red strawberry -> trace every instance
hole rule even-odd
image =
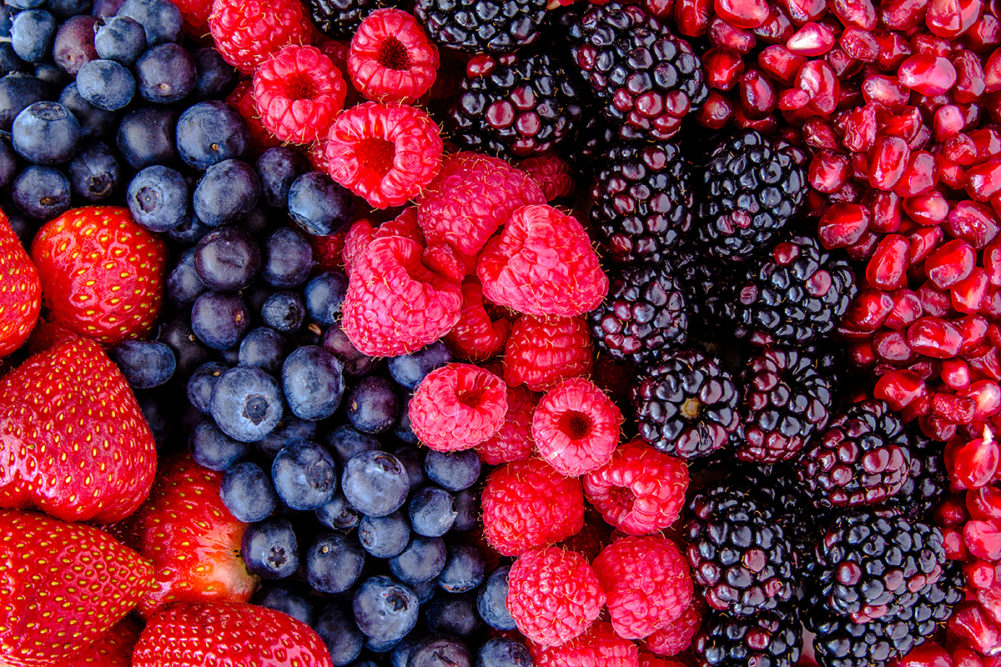
[[[133,667],[203,667],[207,665],[252,665],[256,667],[320,667],[332,665],[330,654],[319,636],[306,624],[278,611],[242,603],[211,602],[207,603],[177,603],[163,608],[152,617],[143,632],[133,654]]]
[[[47,667],[65,662],[80,665],[78,657],[132,609],[151,584],[152,568],[142,557],[97,528],[88,525],[68,523],[33,512],[0,511],[0,570],[3,574],[0,589],[0,664],[16,667]]]
[[[70,661],[62,665],[62,667],[131,667],[131,657],[133,649],[140,635],[142,628],[138,620],[131,616],[126,616],[123,620],[110,629],[85,651]]]
[[[248,572],[240,555],[241,540],[247,525],[235,519],[222,502],[219,495],[222,474],[201,467],[186,454],[163,463],[147,502],[120,527],[126,541],[152,562],[155,570],[154,585],[149,594],[140,601],[140,611],[147,616],[163,604],[179,601],[194,602],[215,600],[244,602],[250,598],[258,581]]]
[[[156,466],[156,451],[152,434],[123,375],[97,343],[75,336],[27,359],[23,364],[0,379],[0,507],[13,508],[35,507],[64,520],[118,521],[132,513],[145,499],[152,485]]]
[[[0,210],[0,284],[0,358],[19,348],[29,336],[38,318],[41,303],[40,299],[41,291],[38,274],[27,253],[14,233],[6,216]]]
[[[71,210],[43,225],[32,243],[31,254],[39,273],[44,303],[49,311],[48,318],[65,325],[78,333],[107,344],[141,336],[152,330],[162,299],[166,254],[163,242],[137,225],[125,207],[86,207]]]

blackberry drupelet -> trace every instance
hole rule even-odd
[[[488,53],[499,54],[510,53],[537,40],[540,36],[540,28],[546,15],[546,0],[418,0],[414,11],[424,25],[430,38],[443,47],[471,53]]]
[[[680,284],[664,269],[651,266],[627,267],[611,275],[609,292],[602,304],[589,314],[591,332],[599,348],[617,360],[629,360],[640,364],[667,347],[683,344],[687,338],[688,318],[687,300]]]
[[[697,243],[709,255],[720,260],[741,262],[768,249],[801,208],[807,188],[804,169],[800,165],[801,153],[787,144],[767,139],[755,130],[747,130],[719,142],[711,154],[709,162],[696,181],[703,192],[697,212],[698,223],[694,227]]]
[[[643,370],[643,374],[632,388],[630,400],[635,414],[640,436],[647,443],[664,452],[686,459],[691,459],[706,455],[724,446],[738,426],[737,390],[731,375],[722,368],[718,360],[696,349],[683,349],[662,354]]]
[[[678,145],[666,143],[636,145],[622,144],[612,146],[596,161],[599,166],[592,189],[593,201],[590,218],[610,259],[615,262],[626,264],[650,262],[659,263],[667,259],[669,252],[691,228],[693,197],[688,166]]]
[[[802,649],[802,631],[796,610],[790,608],[767,612],[751,617],[730,615],[711,611],[703,621],[702,627],[692,643],[700,667],[728,667],[740,665],[759,667],[791,667],[797,663]]]
[[[367,15],[377,9],[396,6],[400,3],[393,0],[307,0],[306,4],[314,24],[318,29],[331,38],[349,40]]]
[[[942,443],[931,440],[916,427],[907,427],[907,436],[910,443],[910,469],[908,477],[898,493],[890,499],[889,504],[899,509],[910,517],[919,520],[924,520],[939,503],[949,487],[949,482],[944,459]]]
[[[900,419],[884,401],[869,399],[852,404],[832,421],[819,437],[813,440],[796,463],[796,475],[803,491],[818,508],[840,507],[844,508],[881,504],[899,492],[909,477],[911,464],[908,439]]]
[[[797,563],[803,570],[812,559],[812,549],[820,534],[826,517],[812,507],[799,488],[792,470],[787,464],[751,465],[742,466],[729,476],[730,483],[750,493],[758,503],[766,506],[789,540],[795,554]],[[812,520],[803,520],[808,516]]]

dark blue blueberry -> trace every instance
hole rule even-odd
[[[388,366],[391,377],[404,388],[412,390],[416,388],[424,378],[430,372],[451,362],[453,358],[444,343],[438,341],[412,353],[391,358],[388,362]]]
[[[478,650],[474,667],[533,667],[533,662],[530,652],[524,644],[511,639],[503,638],[492,638],[485,642]]]
[[[12,127],[11,139],[13,147],[18,154],[31,163],[50,166],[63,163],[69,160],[76,149],[81,133],[78,121],[67,108],[56,102],[43,101],[34,103],[25,109],[16,117]]]
[[[256,168],[262,184],[262,195],[265,203],[272,208],[287,209],[289,190],[293,181],[309,168],[309,163],[299,152],[291,148],[280,146],[270,148],[264,151],[256,162]]]
[[[438,591],[438,589],[435,578],[428,581],[409,585],[418,597],[418,599],[421,605],[425,605],[433,599]]]
[[[377,434],[389,430],[396,421],[400,409],[398,397],[390,381],[382,376],[369,376],[361,380],[349,392],[347,404],[347,416],[353,427],[364,433]]]
[[[358,511],[369,516],[386,516],[398,510],[405,502],[409,488],[408,477],[405,469],[398,459],[385,451],[374,450],[360,452],[347,461],[342,475],[341,488],[348,502]]]
[[[117,134],[116,143],[126,162],[136,170],[155,164],[168,164],[176,158],[174,135],[177,116],[175,111],[168,109],[143,108],[127,113],[120,123]]]
[[[303,419],[314,420],[323,419],[332,415],[340,404],[344,390],[344,381],[341,363],[327,351],[318,346],[302,346],[290,353],[283,363],[281,377],[286,401],[292,413]]]
[[[411,533],[409,524],[403,513],[398,511],[384,517],[374,517],[366,516],[362,518],[358,528],[358,540],[361,545],[368,553],[377,558],[386,559],[397,556],[405,549],[409,542]]]
[[[76,82],[79,93],[84,100],[93,106],[108,111],[114,111],[122,109],[130,103],[135,94],[136,80],[125,66],[112,60],[98,59],[86,63],[81,69],[77,77]]]
[[[78,119],[82,138],[101,138],[110,134],[117,120],[116,113],[94,107],[80,95],[76,82],[74,81],[65,87],[61,93],[58,101],[70,111]]]
[[[261,266],[261,254],[257,243],[238,227],[227,227],[211,231],[200,239],[196,247],[194,259],[195,268],[204,284],[211,289],[230,292],[239,290],[250,285]]]
[[[239,295],[212,291],[201,294],[195,301],[191,310],[191,327],[196,336],[207,346],[216,350],[225,350],[236,345],[249,329],[250,316],[245,304]]]
[[[0,37],[10,37],[10,29],[12,25],[13,17],[19,10],[12,6],[9,2],[0,6]],[[40,7],[43,3],[39,3]]]
[[[180,11],[170,0],[125,0],[118,10],[117,15],[131,18],[138,22],[144,29],[147,44],[151,46],[165,42],[175,42],[179,40],[183,23]]]
[[[497,568],[487,577],[486,581],[477,593],[477,610],[484,623],[497,630],[513,630],[517,627],[506,606],[506,601],[508,590],[508,577],[510,569],[509,564]]]
[[[358,629],[351,616],[345,613],[339,606],[332,605],[323,610],[313,627],[326,646],[334,667],[349,665],[360,655],[365,643],[365,637]]]
[[[273,374],[277,374],[280,370],[285,354],[285,340],[283,336],[269,327],[259,327],[248,332],[240,343],[238,355],[239,364],[245,366],[253,366],[261,368]]]
[[[374,576],[364,581],[354,593],[352,604],[353,615],[358,628],[368,637],[379,642],[391,642],[404,638],[415,626],[418,619],[419,605],[416,596],[410,589],[389,577],[383,576]]]
[[[0,78],[0,131],[10,132],[15,118],[26,108],[36,102],[47,99],[48,95],[47,85],[35,77],[19,72],[13,72]]]
[[[401,639],[384,640],[380,639],[368,638],[366,641],[365,647],[370,653],[381,654],[387,653],[393,650],[401,643]]]
[[[67,170],[73,194],[87,203],[97,203],[105,201],[115,193],[121,176],[121,167],[115,154],[106,143],[98,141],[81,148],[69,163]]]
[[[262,269],[262,276],[269,285],[280,288],[291,288],[302,284],[308,278],[313,266],[313,256],[312,247],[307,239],[299,232],[289,227],[281,227],[273,232],[264,243],[264,261]]]
[[[266,298],[261,308],[261,317],[266,324],[285,334],[290,334],[296,332],[303,326],[305,319],[305,308],[298,293],[290,291],[280,291],[272,294]]]
[[[141,25],[133,19],[126,16],[115,16],[111,20],[99,27],[94,38],[94,45],[99,58],[115,61],[130,66],[147,47],[145,33]]]
[[[249,234],[255,237],[262,237],[272,228],[270,216],[262,208],[256,207],[241,221],[242,228]]]
[[[4,41],[0,43],[0,76],[8,74],[12,72],[24,72],[28,70],[27,65],[16,55],[9,41]]]
[[[169,407],[161,391],[153,390],[153,391],[136,392],[136,400],[153,436],[156,450],[161,451],[173,440],[174,424],[175,417]]]
[[[296,510],[315,510],[331,500],[337,488],[337,473],[334,460],[324,448],[315,442],[307,441],[300,441],[291,444],[279,451],[272,463],[272,478],[278,495],[287,506]]]
[[[316,276],[307,283],[304,293],[307,306],[311,316],[322,325],[332,325],[339,318],[342,304],[346,295],[348,283],[347,277],[339,271],[327,271]]]
[[[4,187],[12,181],[17,172],[17,156],[8,138],[4,135],[0,135],[0,188]]]
[[[300,419],[293,415],[286,413],[280,422],[268,435],[254,443],[261,452],[270,457],[274,456],[285,447],[297,441],[304,440],[314,440],[317,434],[317,423]]]
[[[191,246],[197,243],[199,239],[213,229],[200,221],[193,214],[183,220],[178,225],[167,232],[167,236],[173,241],[182,246]]]
[[[32,9],[36,9],[42,7],[46,4],[46,0],[7,0],[6,5],[9,5],[15,14],[23,10]]]
[[[424,638],[423,634],[418,631],[414,631],[409,634],[393,648],[390,654],[390,667],[408,667],[410,656],[418,645]]]
[[[459,594],[455,595],[438,592],[425,608],[425,621],[432,632],[466,638],[472,635],[481,625],[481,619],[477,616],[475,596],[471,594]]]
[[[413,431],[412,426],[408,410],[402,411],[399,419],[393,428],[392,434],[404,443],[418,445],[419,439]]]
[[[95,17],[107,20],[114,17],[124,2],[124,0],[93,0],[93,6],[91,12]]]
[[[348,425],[343,424],[327,432],[325,440],[328,450],[332,452],[342,466],[351,458],[360,452],[380,449],[380,443],[375,438],[357,431]]]
[[[206,468],[217,471],[224,471],[246,457],[249,450],[247,444],[232,439],[227,436],[210,420],[203,420],[192,429],[189,438],[189,446],[194,460],[200,465]]]
[[[288,195],[288,211],[293,220],[308,233],[319,236],[327,236],[342,230],[350,223],[353,204],[350,192],[323,172],[313,171],[299,176],[291,185]]]
[[[181,253],[166,280],[166,289],[169,299],[176,305],[189,305],[202,293],[207,289],[201,280],[194,266],[194,248],[189,248]]]
[[[88,15],[77,15],[68,19],[58,28],[53,42],[52,53],[54,63],[71,77],[75,77],[81,67],[87,62],[99,57],[96,52],[94,43],[96,26],[98,21],[95,17]]]
[[[137,224],[152,232],[164,232],[176,227],[190,216],[188,182],[181,173],[169,167],[161,165],[154,165],[145,168],[134,177],[127,188],[127,204]]]
[[[314,625],[316,613],[311,601],[284,584],[262,586],[249,601],[252,604],[282,612],[308,625]]]
[[[49,220],[69,209],[71,194],[71,186],[66,176],[56,167],[32,166],[26,168],[15,178],[11,187],[11,197],[23,212],[30,217],[41,220]]]
[[[244,442],[252,442],[260,439],[272,431],[281,419],[283,411],[280,388],[274,378],[258,368],[235,367],[227,371],[216,381],[211,401],[212,415],[220,429],[232,438]]]
[[[91,8],[91,0],[48,0],[47,5],[50,12],[59,19],[64,19],[89,12]]]
[[[444,535],[452,528],[457,514],[454,497],[442,488],[428,486],[419,490],[410,500],[408,504],[408,513],[414,532],[425,537],[439,537]]]
[[[457,514],[453,527],[453,531],[458,531],[463,532],[472,530],[477,527],[480,512],[479,495],[474,489],[466,489],[454,494]]]
[[[209,353],[192,331],[189,320],[185,314],[179,314],[160,328],[158,339],[168,344],[174,350],[177,361],[177,372],[181,377],[186,376],[199,366],[208,360]]]
[[[456,492],[468,488],[474,484],[479,477],[481,469],[480,459],[474,449],[455,452],[445,453],[432,450],[427,453],[425,460],[425,469],[430,480],[450,491]]]
[[[232,66],[225,62],[220,54],[213,47],[203,47],[195,51],[194,56],[197,76],[194,90],[192,92],[193,97],[200,100],[223,97],[227,94],[236,78],[236,73]]]
[[[256,173],[250,165],[240,160],[228,159],[210,166],[200,180],[194,191],[193,205],[195,213],[203,222],[212,226],[217,226],[237,221],[247,216],[256,205],[260,194],[260,184]]]
[[[109,356],[114,360],[133,389],[147,389],[159,386],[170,380],[176,370],[176,357],[168,345],[158,341],[128,340],[108,349]]]
[[[428,482],[424,471],[423,462],[424,457],[422,451],[418,447],[404,445],[392,451],[393,455],[397,457],[406,470],[408,477],[409,490],[412,492],[422,487]]]
[[[249,141],[249,135],[246,123],[237,111],[222,101],[212,100],[197,103],[185,110],[180,116],[177,123],[177,146],[180,156],[185,163],[202,172],[215,164],[225,160],[242,157],[246,151]]]
[[[445,665],[452,667],[472,667],[472,662],[469,650],[466,645],[455,638],[441,635],[426,638],[414,648],[409,657],[407,667],[441,667]]]
[[[486,562],[480,550],[473,545],[469,544],[458,543],[450,547],[445,566],[438,578],[438,585],[448,593],[463,593],[474,590],[483,582],[486,572]]]
[[[319,535],[307,552],[305,559],[306,578],[309,584],[317,591],[334,594],[345,592],[355,584],[361,575],[365,564],[365,554],[356,541],[339,533],[324,533]]]
[[[341,360],[345,367],[345,373],[352,377],[356,377],[368,375],[381,363],[380,359],[365,355],[358,350],[343,331],[338,323],[331,325],[325,330],[321,339],[321,345]]]
[[[299,554],[296,534],[291,523],[287,519],[277,518],[251,524],[244,532],[241,548],[243,558],[248,570],[266,579],[281,579],[290,576],[296,572],[299,566]]]
[[[398,555],[389,560],[389,567],[393,575],[406,584],[416,584],[433,580],[441,573],[446,561],[446,547],[442,539],[438,537],[430,538],[414,536],[408,546]]]
[[[333,498],[315,511],[316,518],[321,524],[344,533],[348,533],[358,526],[361,518],[359,514],[352,509],[341,493],[336,493]]]
[[[58,66],[50,62],[42,62],[35,64],[33,71],[34,76],[45,84],[49,92],[47,97],[54,97],[54,91],[58,91],[62,89],[74,79]]]
[[[278,506],[279,500],[267,472],[254,462],[245,461],[232,464],[226,470],[221,483],[220,495],[224,504],[237,519],[249,523],[253,523],[264,520],[273,513]]]
[[[184,47],[173,43],[164,43],[151,47],[138,57],[134,66],[138,91],[142,98],[155,104],[169,104],[179,101],[187,96],[193,91],[197,78],[197,74],[193,57]]]
[[[40,9],[31,9],[17,13],[14,18],[11,28],[11,36],[10,40],[15,53],[23,60],[30,63],[37,63],[43,61],[49,56],[57,28],[57,23],[54,17],[47,11]]]

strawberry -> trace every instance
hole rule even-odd
[[[205,603],[177,603],[160,609],[148,622],[133,653],[133,667],[203,667],[207,665],[242,665],[258,667],[319,667],[332,665],[330,654],[319,636],[307,625],[281,612],[244,603],[209,602]]]
[[[100,530],[89,525],[68,523],[40,514],[15,510],[0,511],[0,570],[3,582],[0,588],[0,664],[16,667],[50,666],[70,662],[79,666],[77,658],[134,607],[151,583],[153,569],[141,556]]]
[[[31,357],[0,380],[0,507],[13,508],[35,507],[61,519],[115,522],[131,514],[146,499],[153,482],[156,465],[156,451],[152,434],[123,375],[97,343],[76,336]]]
[[[126,616],[123,620],[111,628],[87,649],[70,661],[60,667],[130,667],[132,651],[140,635],[142,629],[140,624],[133,616]]]
[[[86,207],[70,210],[42,226],[32,244],[31,253],[41,280],[43,300],[50,320],[63,324],[78,333],[109,345],[147,334],[154,326],[162,299],[166,254],[164,243],[137,225],[125,207]]]
[[[219,495],[222,474],[200,467],[187,453],[163,462],[147,502],[133,515],[119,526],[126,542],[151,561],[155,570],[154,585],[150,592],[140,603],[140,610],[146,617],[163,604],[179,601],[204,601],[215,600],[244,602],[249,599],[256,587],[257,579],[248,572],[240,555],[242,537],[247,525],[235,519],[222,502]]]
[[[16,350],[24,343],[30,334],[38,318],[41,304],[41,289],[37,271],[13,230],[6,216],[0,210],[0,284],[0,358]]]

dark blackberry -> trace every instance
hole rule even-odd
[[[415,14],[424,24],[429,37],[443,47],[471,53],[488,53],[499,54],[510,53],[537,40],[540,36],[540,29],[546,15],[546,0],[417,0]]]
[[[599,348],[615,359],[641,363],[667,347],[683,344],[687,338],[688,316],[686,299],[680,284],[662,268],[642,266],[627,268],[611,275],[608,297],[589,316],[592,334]]]
[[[556,59],[544,52],[525,56],[519,53],[500,57],[482,56],[475,59],[460,83],[460,93],[448,116],[454,140],[465,148],[514,157],[532,156],[548,151],[575,134],[582,110],[578,101],[581,95],[578,85],[566,76]]]
[[[598,159],[599,170],[596,174],[592,191],[593,205],[589,216],[610,259],[615,262],[627,264],[648,262],[659,263],[667,258],[670,250],[691,227],[693,200],[689,170],[679,146],[667,143],[636,145],[614,145]]]
[[[800,209],[807,189],[804,170],[800,165],[801,154],[786,144],[767,139],[755,130],[747,130],[719,142],[711,154],[710,160],[697,181],[703,192],[697,212],[698,223],[695,227],[697,243],[711,256],[723,260],[742,262],[767,249]]]
[[[700,60],[689,45],[637,6],[611,2],[604,5],[591,5],[580,13],[566,17],[572,57],[600,103],[603,115],[618,128],[622,139],[665,140],[676,134],[685,115],[703,103],[708,95]]]
[[[802,629],[795,609],[766,612],[752,617],[731,615],[714,612],[708,614],[693,642],[694,652],[700,667],[791,667],[797,663],[802,649]]]
[[[665,353],[644,369],[644,373],[631,391],[631,403],[635,414],[640,436],[644,441],[662,451],[686,459],[691,459],[706,455],[724,446],[738,425],[737,392],[732,376],[720,366],[718,360],[699,350],[685,349]]]
[[[817,508],[850,507],[880,504],[899,492],[909,477],[911,463],[908,439],[900,419],[884,401],[869,399],[852,404],[829,424],[820,437],[813,440],[796,463],[796,473],[801,487]]]
[[[373,11],[380,8],[397,6],[399,3],[392,0],[307,0],[307,5],[312,19],[317,28],[328,36],[334,39],[350,39],[366,16]]]
[[[795,456],[813,436],[824,428],[828,420],[828,408],[832,399],[831,386],[826,378],[817,371],[811,358],[792,348],[773,347],[762,350],[746,363],[741,374],[741,425],[737,435],[737,456],[742,460],[765,464],[788,460]]]
[[[807,566],[812,559],[812,548],[819,538],[822,525],[825,523],[824,517],[810,505],[809,501],[802,493],[796,481],[792,470],[785,464],[753,465],[742,466],[729,477],[732,484],[750,493],[758,503],[766,506],[789,540],[795,554],[797,563],[802,568]],[[808,515],[812,520],[804,520]]]
[[[735,285],[735,293],[726,303],[726,314],[734,324],[736,336],[757,345],[764,346],[779,343],[796,346],[806,346],[830,334],[840,321],[857,291],[851,267],[846,259],[835,258],[822,249],[812,237],[796,236],[775,246],[765,260],[753,271],[748,279]]]
[[[914,519],[923,520],[939,503],[950,486],[944,460],[942,443],[933,440],[921,433],[919,429],[905,426],[910,444],[910,473],[899,492],[890,499],[889,504],[899,509]]]
[[[695,495],[688,507],[691,517],[685,527],[686,551],[693,575],[707,604],[714,609],[736,615],[749,615],[777,609],[792,599],[798,587],[799,570],[796,553],[768,502],[764,502],[727,481]]]

